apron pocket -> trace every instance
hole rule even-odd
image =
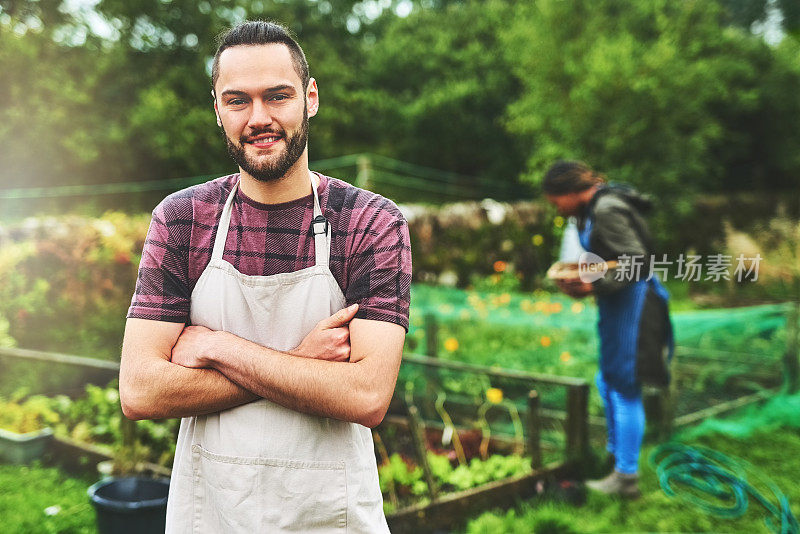
[[[345,462],[332,461],[324,462],[251,457],[226,456],[212,453],[197,444],[192,446],[193,485],[192,533],[198,534],[230,532],[245,533],[280,532],[327,533],[345,532],[347,521],[347,499]]]

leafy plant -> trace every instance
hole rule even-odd
[[[108,447],[123,464],[130,466],[142,461],[148,461],[169,466],[174,455],[176,434],[179,420],[171,419],[160,421],[143,420],[134,422],[136,438],[132,443],[126,444],[122,426],[124,417],[121,413],[118,388],[111,386],[104,388],[87,384],[85,396],[73,400],[63,395],[50,399],[52,409],[61,416],[54,433],[79,441]]]
[[[434,481],[442,491],[448,492],[465,490],[490,482],[531,471],[530,459],[515,455],[508,456],[492,455],[486,461],[474,457],[469,464],[453,468],[450,458],[444,455],[428,452],[427,457]],[[379,472],[381,489],[386,495],[392,483],[399,496],[408,501],[411,496],[420,497],[428,493],[427,484],[424,480],[422,467],[416,465],[396,453],[390,456],[389,461],[379,467]]]
[[[50,399],[43,396],[33,396],[26,398],[26,390],[19,390],[7,400],[0,398],[0,428],[21,434],[37,431],[58,423],[60,415],[52,408]]]
[[[83,355],[98,355],[111,359],[118,356],[120,338],[136,277],[138,256],[141,252],[149,217],[144,214],[133,217],[110,211],[100,218],[89,219],[73,216],[54,218],[31,219],[15,231],[15,241],[4,241],[0,246],[0,320],[8,322],[7,334],[26,348],[63,352],[63,346],[69,346],[71,351]],[[0,323],[0,336],[4,330]]]

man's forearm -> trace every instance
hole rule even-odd
[[[230,334],[218,332],[222,336],[213,353],[209,355],[208,364],[236,383],[260,396],[296,411],[329,417],[370,426],[378,425],[385,412],[381,392],[376,390],[371,371],[367,362],[336,362],[298,357],[272,350]]]
[[[131,373],[121,373],[120,392],[123,410],[126,416],[132,419],[157,419],[192,416],[213,413],[254,401],[258,396],[238,384],[233,382],[214,369],[190,369],[157,357]]]

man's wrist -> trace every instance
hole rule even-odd
[[[233,337],[230,333],[223,331],[212,331],[209,335],[209,342],[201,355],[202,361],[205,367],[215,368],[224,358],[225,350],[229,348]]]

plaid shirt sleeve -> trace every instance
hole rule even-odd
[[[169,197],[155,208],[144,246],[135,290],[127,317],[181,323],[189,323],[190,299],[188,267],[189,241],[191,226],[184,223],[187,209],[191,222],[191,198],[185,197],[181,198]]]
[[[347,262],[349,282],[345,294],[347,304],[359,303],[359,308],[356,317],[365,319],[386,321],[401,325],[407,332],[409,325],[411,266],[411,251],[408,224],[398,209],[391,201],[376,195],[361,213],[357,220],[350,220],[351,231],[354,238]]]

